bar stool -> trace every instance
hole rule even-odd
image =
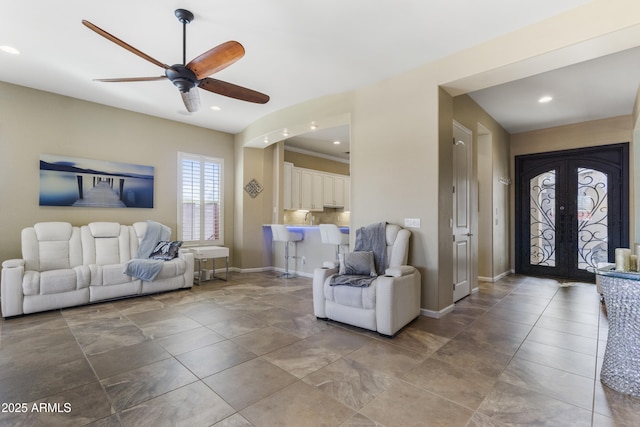
[[[272,224],[271,227],[272,233],[272,237],[273,241],[280,241],[285,242],[285,273],[279,276],[281,278],[292,278],[297,276],[293,273],[289,273],[289,258],[297,258],[294,256],[289,256],[289,247],[290,243],[294,243],[298,241],[303,240],[303,235],[300,233],[288,231],[285,225],[279,224]]]
[[[349,244],[349,235],[341,232],[337,225],[333,224],[320,224],[319,227],[321,239],[322,243],[336,245],[336,259],[338,259],[340,251],[341,246]]]

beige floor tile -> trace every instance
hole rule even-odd
[[[303,377],[362,347],[370,341],[370,339],[355,333],[337,328],[331,328],[263,356],[268,360],[299,378]]]
[[[364,366],[366,366],[380,374],[392,377],[400,377],[426,359],[426,356],[420,354],[382,341],[373,341],[367,345],[348,355],[346,358],[357,362]]]
[[[174,358],[169,358],[145,366],[103,379],[101,382],[116,411],[120,411],[199,380],[194,375]]]
[[[464,367],[468,369],[486,376],[496,378],[500,374],[511,358],[511,356],[497,351],[487,344],[477,344],[468,342],[454,338],[454,339],[437,351],[432,357],[447,363],[452,366]]]
[[[176,426],[202,427],[209,426],[230,416],[236,411],[203,383],[199,381],[149,400],[120,413],[120,419],[124,427],[143,427]]]
[[[498,377],[501,381],[543,394],[586,409],[591,410],[593,402],[593,379],[574,374],[568,372],[518,358],[514,358],[509,364],[503,373]]]
[[[587,426],[591,425],[592,412],[552,398],[539,393],[499,381],[480,407],[478,413],[492,424],[478,423],[472,425],[509,425],[554,426],[564,426],[568,427]]]
[[[193,329],[154,340],[166,350],[173,355],[176,355],[184,353],[197,349],[225,340],[226,338],[206,327],[203,326]]]
[[[484,399],[494,386],[497,380],[493,377],[484,375],[464,366],[453,366],[445,362],[431,358],[425,361],[404,375],[404,381],[445,398],[474,411],[478,408]]]
[[[360,409],[389,387],[394,381],[393,377],[386,375],[371,367],[351,359],[342,358],[305,377],[303,381],[318,388],[336,400],[356,410]]]
[[[204,379],[205,383],[226,401],[233,406],[236,410],[240,410],[272,394],[297,381],[296,377],[267,361],[260,358],[256,358],[213,375]]]
[[[223,341],[193,351],[181,354],[176,356],[177,359],[201,379],[231,367],[252,359],[256,357],[255,354],[245,349],[230,341]]]
[[[240,411],[241,415],[251,422],[255,427],[294,426],[321,426],[326,427],[339,426],[354,414],[353,410],[329,397],[316,388],[303,382],[299,381],[290,386]]]
[[[429,425],[439,426],[462,427],[466,426],[474,412],[448,400],[409,384],[398,381],[366,406],[359,411],[362,415],[387,427],[421,427]]]
[[[295,335],[281,329],[271,326],[230,339],[235,343],[245,348],[259,356],[276,350],[294,343],[301,339]]]

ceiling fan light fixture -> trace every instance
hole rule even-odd
[[[200,99],[199,94],[197,88],[194,88],[186,92],[180,92],[183,102],[186,108],[190,113],[197,112],[200,108]]]

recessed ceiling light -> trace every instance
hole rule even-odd
[[[270,143],[269,142],[269,138],[267,137],[265,137],[263,142],[266,144]]]
[[[12,54],[16,55],[20,53],[19,50],[10,46],[2,45],[4,46],[0,46],[0,50],[6,53]]]
[[[540,103],[547,103],[553,100],[554,99],[550,96],[546,95],[547,96],[543,96],[537,101]]]
[[[287,129],[284,129],[282,133],[283,136],[285,137],[289,136],[289,133]]]
[[[221,111],[221,107],[214,105],[215,106],[211,106],[210,109],[214,111]]]
[[[333,141],[333,144],[336,145],[340,145],[341,143],[341,141],[337,140]]]
[[[311,131],[312,130],[316,130],[318,126],[317,126],[315,122],[312,122],[310,126]]]

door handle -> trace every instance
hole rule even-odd
[[[466,236],[470,237],[473,236],[473,233],[466,233]]]

